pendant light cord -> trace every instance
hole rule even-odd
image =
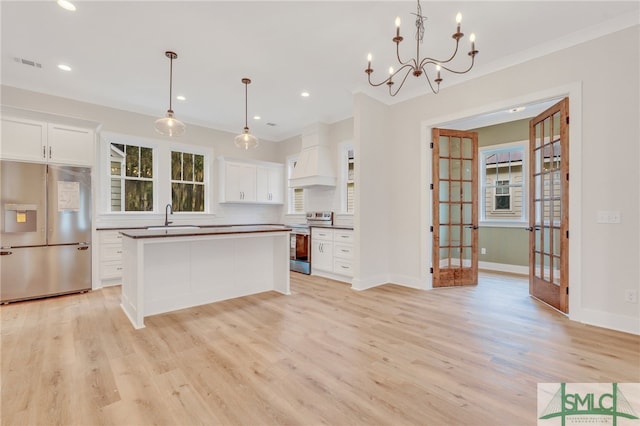
[[[248,129],[248,107],[247,105],[248,101],[248,97],[247,93],[248,91],[248,87],[247,89],[248,84],[249,83],[245,82],[245,129],[249,130]]]
[[[172,72],[173,54],[171,54],[170,56],[169,54],[170,62],[170,94],[169,111],[173,112],[172,111]]]

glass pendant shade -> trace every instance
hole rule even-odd
[[[258,147],[259,143],[258,138],[253,135],[249,132],[249,130],[246,126],[243,133],[235,137],[234,142],[237,147],[243,149],[247,150],[252,149]]]
[[[175,118],[173,111],[168,110],[166,116],[155,121],[155,129],[161,134],[166,135],[171,137],[175,136],[179,136],[185,133],[186,127],[183,123]]]

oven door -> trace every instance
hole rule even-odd
[[[305,232],[294,232],[296,231],[290,233],[290,270],[306,274],[310,274],[310,235]]]

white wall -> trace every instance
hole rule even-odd
[[[382,212],[393,224],[393,228],[365,226],[366,237],[376,241],[388,241],[389,275],[402,284],[426,288],[425,264],[430,258],[426,218],[430,216],[430,203],[426,203],[426,169],[428,136],[425,123],[435,124],[442,118],[484,112],[491,107],[530,98],[532,94],[550,94],[553,88],[576,95],[571,101],[571,112],[581,116],[571,118],[570,141],[575,158],[571,158],[570,243],[574,253],[570,258],[570,317],[577,320],[640,334],[640,304],[624,303],[624,292],[630,288],[640,292],[640,274],[637,266],[640,255],[640,198],[636,188],[640,183],[638,168],[640,133],[638,122],[640,111],[639,26],[631,28],[443,90],[439,95],[427,95],[392,106],[386,114],[380,113],[380,107],[363,95],[357,95],[355,116],[368,120],[388,121],[390,138],[377,138],[375,143],[385,144],[380,150],[388,154],[387,167],[364,166],[360,174],[361,200],[365,205],[356,212],[359,217],[370,209],[368,191],[377,191],[368,181],[387,181],[389,186],[387,209]],[[597,210],[616,210],[622,213],[622,223],[614,225],[596,224]],[[378,268],[368,262],[362,265],[361,276],[381,273]],[[357,122],[356,135],[366,127],[375,128],[379,121]],[[355,217],[365,225],[372,222],[371,218]],[[363,241],[359,249],[364,250],[367,245]],[[374,155],[371,160],[375,162],[380,158]]]

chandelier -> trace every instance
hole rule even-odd
[[[371,65],[372,57],[370,52],[368,55],[368,65],[365,71],[367,73],[369,84],[376,87],[385,84],[387,85],[391,96],[395,96],[401,89],[410,73],[417,77],[424,75],[434,95],[438,93],[440,84],[443,80],[441,76],[441,71],[444,70],[457,74],[463,74],[471,70],[474,64],[475,56],[479,53],[475,48],[475,34],[470,35],[471,48],[468,54],[471,58],[471,62],[467,69],[463,70],[456,70],[446,65],[452,61],[457,55],[460,40],[464,35],[461,31],[461,12],[456,15],[457,31],[451,36],[455,41],[455,49],[449,58],[440,60],[435,58],[425,57],[421,59],[420,54],[420,45],[423,40],[425,28],[424,23],[427,17],[422,15],[420,1],[418,0],[415,25],[416,27],[416,57],[404,62],[400,57],[399,45],[403,38],[400,34],[400,19],[398,16],[395,21],[396,29],[396,34],[392,40],[396,45],[397,58],[400,63],[400,68],[395,72],[391,66],[389,69],[389,77],[378,84],[371,81],[371,75],[373,72]],[[435,73],[435,89],[427,69],[428,67],[432,68]],[[397,75],[401,82],[394,91],[393,85],[395,84],[394,79]]]

